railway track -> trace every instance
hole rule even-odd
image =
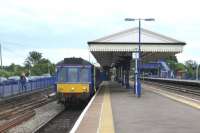
[[[60,133],[66,133],[70,132],[70,131],[78,118],[81,113],[85,107],[87,105],[83,104],[85,105],[79,105],[73,106],[68,109],[64,110],[64,111],[57,115],[49,121],[45,123],[47,124],[41,125],[41,127],[36,131],[34,132],[37,133],[57,133],[55,132]]]
[[[15,98],[13,98],[6,100],[0,102],[0,112],[11,109],[12,108],[16,108],[14,107],[20,106],[24,104],[29,103],[32,101],[37,100],[41,98],[46,97],[51,93],[53,92],[48,92],[48,90],[44,89],[46,90],[44,90],[37,92],[31,94],[31,93],[24,96],[20,96]]]
[[[173,91],[185,93],[190,94],[197,96],[200,96],[200,89],[199,87],[191,86],[187,86],[174,84],[170,83],[171,84],[167,83],[159,83],[154,81],[154,82],[149,81],[145,81],[143,82],[151,85],[153,85],[158,86],[168,90],[173,90]]]
[[[3,132],[5,132],[14,127],[20,124],[25,121],[26,121],[35,115],[35,113],[34,109],[35,109],[44,105],[50,102],[55,100],[55,98],[54,97],[50,98],[42,96],[38,97],[32,98],[28,100],[23,99],[22,102],[17,101],[15,104],[14,100],[11,105],[9,102],[7,107],[6,104],[2,106],[2,108],[0,112],[0,123],[1,121],[0,128],[0,133]]]
[[[26,112],[23,114],[19,115],[13,119],[9,121],[4,123],[5,124],[0,125],[0,133],[2,133],[6,132],[11,128],[16,126],[29,119],[35,115],[35,111],[31,110],[31,111]]]
[[[0,112],[0,120],[5,119],[11,119],[17,115],[20,114],[22,114],[30,110],[32,110],[45,104],[50,101],[49,99],[45,98],[38,100],[29,102],[29,103],[24,104],[11,109]]]

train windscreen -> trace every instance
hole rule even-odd
[[[78,80],[78,68],[68,68],[68,82],[77,82]]]
[[[87,68],[80,68],[80,82],[89,82],[90,78],[89,80],[89,69]]]
[[[58,78],[57,76],[58,80],[57,78],[58,82],[66,82],[67,78],[66,76],[67,70],[67,68],[66,67],[62,67],[58,69]]]
[[[83,83],[90,82],[91,79],[90,74],[91,76],[90,68],[82,67],[60,67],[59,69],[58,67],[57,80],[59,82],[65,82],[74,83],[79,82]]]

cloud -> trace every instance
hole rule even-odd
[[[99,1],[95,0],[51,0],[19,0],[0,0],[0,41],[10,41],[25,45],[22,48],[19,44],[12,47],[16,49],[15,53],[13,52],[8,53],[4,52],[4,61],[8,62],[23,62],[24,59],[20,57],[19,61],[14,60],[16,55],[23,54],[19,56],[25,57],[24,51],[26,53],[32,49],[39,49],[44,51],[44,55],[47,55],[51,59],[56,61],[64,57],[66,51],[68,51],[69,55],[73,56],[74,53],[68,50],[72,51],[76,49],[86,49],[87,45],[87,41],[93,40],[100,37],[123,30],[127,28],[138,26],[138,22],[125,22],[123,18],[130,17],[153,17],[157,20],[154,22],[142,22],[142,27],[152,30],[177,39],[186,42],[187,44],[184,50],[183,54],[178,55],[181,61],[191,58],[191,59],[198,60],[200,56],[196,46],[200,43],[199,35],[200,29],[199,25],[200,21],[199,6],[199,2],[196,0],[185,1],[175,0],[169,0],[165,1],[159,0],[153,0],[149,1],[145,0],[103,0]],[[7,43],[3,43],[4,47],[8,47]],[[54,54],[58,57],[54,57],[48,53]],[[55,52],[59,50],[62,54]],[[86,57],[87,54],[81,56]],[[60,49],[64,47],[64,50]],[[55,51],[51,50],[55,48]]]
[[[182,62],[183,63],[188,60],[194,60],[198,63],[200,64],[200,56],[199,51],[200,47],[199,43],[194,41],[195,42],[191,41],[191,43],[189,40],[188,45],[187,43],[185,47],[184,45],[184,49],[182,53],[178,54],[177,55],[178,61]]]
[[[71,57],[80,57],[93,63],[96,63],[96,61],[92,54],[90,53],[89,53],[88,49],[63,48],[51,49],[52,48],[38,49],[31,48],[29,49],[22,49],[17,51],[17,52],[5,50],[7,51],[3,53],[3,65],[10,65],[12,63],[18,64],[22,65],[24,62],[30,51],[36,51],[42,53],[42,56],[45,58],[49,59],[51,62],[56,63],[64,59],[64,58]],[[15,60],[16,59],[18,60]]]
[[[80,57],[84,59],[89,61],[89,60],[94,63],[96,62],[96,61],[92,55],[89,51],[88,49],[79,49],[75,48],[77,49],[69,48],[59,48],[57,49],[40,49],[36,50],[41,52],[42,54],[43,52],[43,55],[44,57],[49,59],[55,63],[57,63],[59,61],[65,59],[63,58],[72,57]]]

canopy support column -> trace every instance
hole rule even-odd
[[[125,75],[125,84],[127,89],[130,89],[129,80],[129,73],[130,69],[130,65],[129,62],[126,66]]]
[[[120,76],[121,72],[120,71],[120,67],[118,65],[116,68],[116,81],[120,82]]]
[[[121,78],[122,86],[124,86],[125,82],[125,75],[124,70],[124,66],[122,66],[121,69],[122,77]]]

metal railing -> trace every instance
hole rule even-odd
[[[20,81],[14,82],[16,83],[2,84],[0,86],[0,98],[3,98],[17,95],[32,91],[36,91],[40,89],[43,89],[51,87],[55,84],[55,77],[50,77],[46,78],[42,78],[34,80],[30,80],[24,84],[24,87]]]

